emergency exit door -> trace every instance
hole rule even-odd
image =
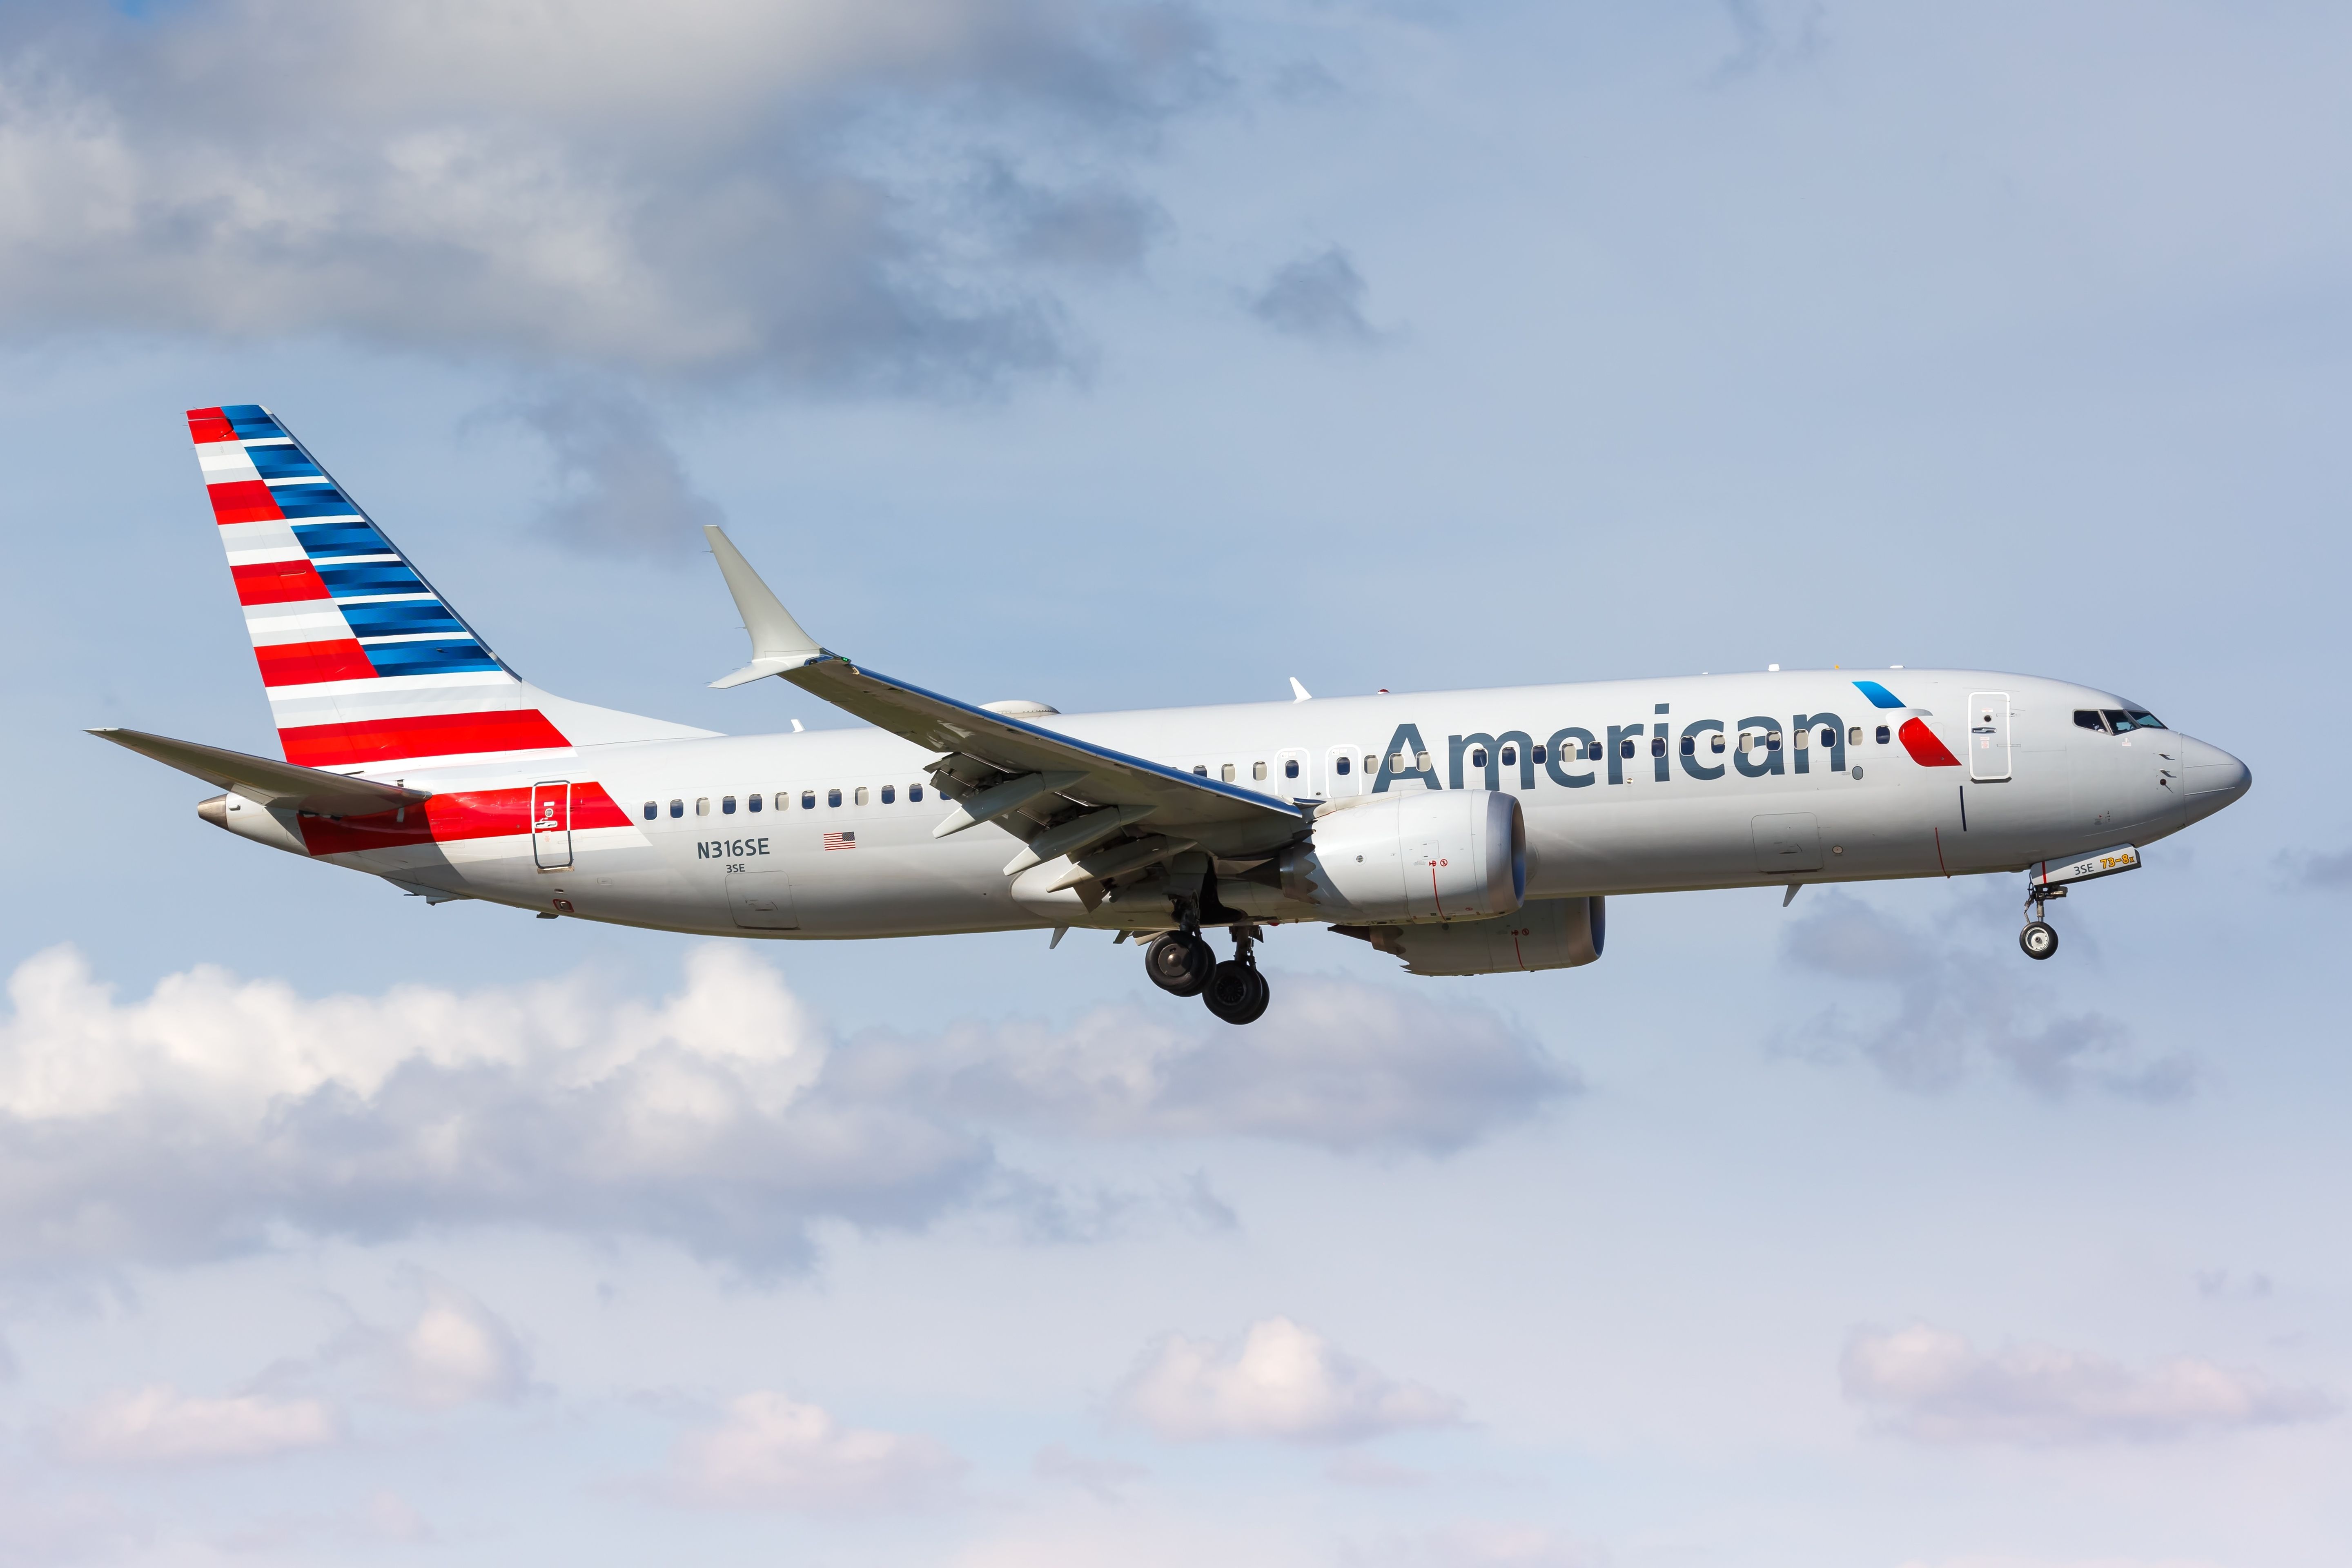
[[[2004,692],[1979,692],[1970,694],[1967,719],[1968,752],[1970,779],[1979,782],[1999,782],[2011,778],[2010,696]]]
[[[542,781],[533,785],[530,807],[530,830],[535,864],[543,869],[569,868],[572,863],[571,827],[571,784],[569,781]]]

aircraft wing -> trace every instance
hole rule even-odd
[[[392,810],[428,799],[431,793],[257,757],[226,749],[119,728],[102,728],[87,731],[260,804],[326,816],[357,816]]]
[[[1050,794],[1084,807],[1135,808],[1118,826],[1155,832],[1229,824],[1249,837],[1279,843],[1305,825],[1302,809],[1275,797],[1086,742],[880,674],[817,645],[797,624],[716,524],[705,529],[753,642],[753,662],[712,685],[724,688],[774,674],[841,709],[943,756],[933,773],[953,777],[964,795],[1003,787],[1013,799],[1024,778],[1038,782],[1029,799]],[[952,832],[984,817],[950,818],[940,831]],[[1023,824],[1007,818],[1005,825],[1022,833]]]

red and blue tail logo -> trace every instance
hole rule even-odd
[[[382,765],[394,762],[470,760],[490,754],[563,749],[572,743],[533,703],[535,693],[520,681],[289,433],[259,405],[191,409],[186,417],[288,761],[312,766]]]

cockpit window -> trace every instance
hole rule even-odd
[[[2074,710],[2074,722],[2078,727],[2102,733],[2106,732],[2106,727],[2098,710]]]
[[[2145,710],[2105,710],[2101,711],[2113,731],[2119,734],[2137,729],[2166,729],[2161,721]]]

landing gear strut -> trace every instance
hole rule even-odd
[[[2067,889],[2063,886],[2048,887],[2030,884],[2026,908],[2030,918],[2021,930],[2019,940],[2021,950],[2032,960],[2046,960],[2054,954],[2059,945],[2059,935],[2044,917],[2046,900],[2066,897]]]
[[[1215,965],[1209,976],[1203,994],[1204,1003],[1212,1014],[1223,1021],[1238,1026],[1252,1023],[1263,1015],[1270,1002],[1270,985],[1257,969],[1254,953],[1255,939],[1260,934],[1255,927],[1233,927],[1236,957]]]

